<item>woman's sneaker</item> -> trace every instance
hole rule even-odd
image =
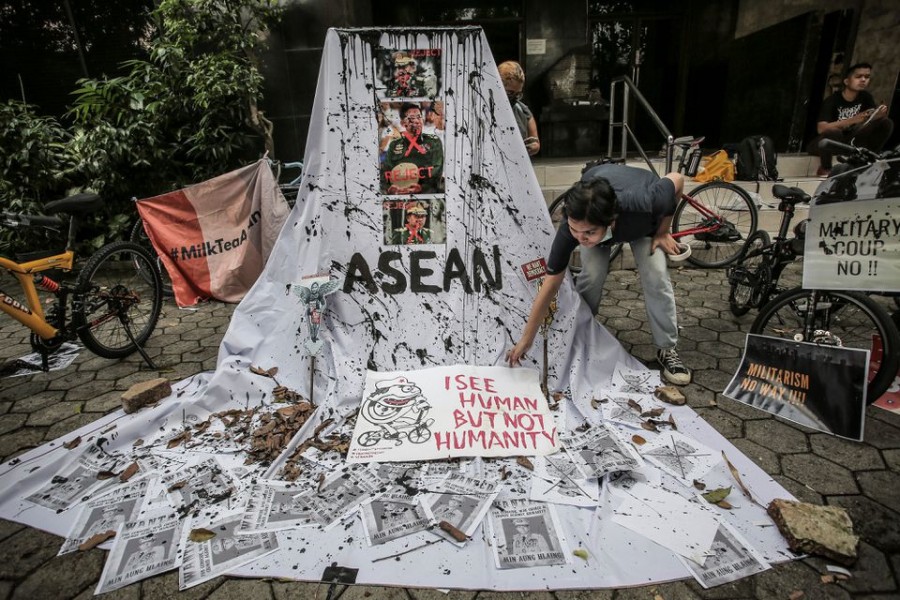
[[[686,385],[690,383],[691,379],[691,371],[684,365],[675,348],[665,349],[660,349],[657,353],[657,360],[662,368],[662,375],[665,380],[675,385]]]

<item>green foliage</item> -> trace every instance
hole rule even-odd
[[[87,224],[82,236],[88,246],[98,247],[109,240],[123,237],[136,214],[130,198],[152,196],[226,172],[259,157],[271,141],[271,125],[257,109],[263,87],[257,56],[269,27],[281,15],[277,0],[159,0],[141,37],[148,41],[148,58],[123,61],[120,76],[79,80],[71,110],[65,115],[73,121],[70,133],[51,118],[37,116],[31,108],[15,102],[0,107],[0,197],[6,210],[39,211],[40,203],[63,196],[71,183],[98,192],[106,201],[106,210]],[[9,231],[0,239],[10,245]]]
[[[70,136],[54,118],[38,116],[32,107],[17,101],[11,101],[0,105],[0,205],[4,211],[32,213],[39,212],[43,203],[64,194],[68,182],[66,177],[72,165],[66,148]],[[0,228],[0,252],[9,253],[23,250],[25,246],[23,237],[12,230]],[[45,241],[38,231],[28,240],[30,245],[38,245]]]

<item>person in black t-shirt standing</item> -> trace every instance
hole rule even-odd
[[[832,165],[832,152],[826,148],[821,150],[818,145],[821,140],[826,138],[867,148],[873,151],[879,152],[893,131],[893,123],[887,116],[887,106],[877,105],[871,94],[866,89],[871,81],[872,69],[870,63],[858,63],[848,67],[844,80],[844,89],[827,98],[822,104],[817,124],[818,136],[809,143],[807,151],[811,154],[820,156],[821,163],[816,176],[829,176]]]
[[[515,365],[530,348],[553,299],[562,284],[572,251],[581,245],[582,270],[575,285],[594,315],[599,307],[610,260],[610,245],[619,242],[629,242],[640,275],[649,322],[663,377],[674,385],[687,385],[691,379],[691,372],[683,363],[676,350],[678,334],[674,293],[669,276],[666,254],[679,254],[679,248],[669,231],[675,208],[684,186],[683,175],[671,173],[661,178],[651,171],[622,165],[602,164],[586,171],[579,182],[566,192],[564,219],[559,225],[547,262],[547,274],[534,302],[521,338],[506,356],[510,365]]]

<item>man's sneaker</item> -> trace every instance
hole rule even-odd
[[[686,385],[690,383],[691,379],[691,371],[684,365],[675,348],[661,350],[657,351],[657,360],[662,368],[662,375],[665,380],[675,385]]]

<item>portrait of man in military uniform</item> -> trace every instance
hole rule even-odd
[[[394,229],[390,243],[396,245],[423,244],[429,244],[432,240],[432,233],[430,229],[425,227],[427,218],[427,212],[421,202],[410,202],[405,208],[405,223],[403,227]]]
[[[434,98],[440,94],[441,81],[441,62],[442,48],[426,48],[392,49],[383,48],[375,50],[376,82],[376,92],[379,97],[396,99],[403,98]]]
[[[415,103],[403,103],[399,109],[400,121],[403,128],[399,136],[388,144],[380,169],[381,193],[391,195],[430,194],[443,192],[443,169],[444,155],[442,142],[439,136],[423,132],[424,118],[420,106]]]
[[[408,52],[399,51],[393,54],[394,66],[393,76],[388,82],[386,95],[389,97],[400,98],[405,98],[422,97],[426,95],[425,83],[424,78],[417,73],[417,62],[410,56]]]

